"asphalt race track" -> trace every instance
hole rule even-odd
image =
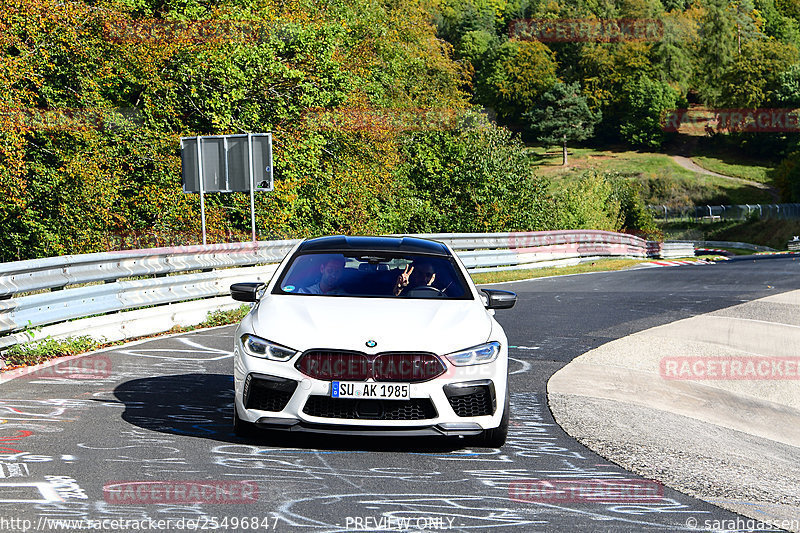
[[[90,356],[93,368],[106,370],[79,380],[62,372],[21,377],[0,385],[0,531],[78,530],[78,521],[96,531],[446,531],[696,531],[708,521],[736,521],[736,514],[643,480],[600,458],[566,435],[552,420],[544,394],[547,378],[573,358],[604,343],[647,328],[800,287],[800,261],[788,256],[734,260],[712,265],[669,267],[542,279],[501,285],[517,292],[520,300],[514,310],[497,312],[511,342],[512,425],[508,442],[501,450],[473,448],[463,441],[275,435],[244,441],[232,435],[231,326],[141,342]],[[223,491],[203,491],[198,504],[197,480],[217,489],[237,486],[241,497],[230,502]],[[605,491],[588,492],[587,487],[606,487]]]

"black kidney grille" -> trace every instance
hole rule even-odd
[[[298,360],[295,366],[300,372],[311,377],[322,380],[342,380],[365,381],[371,376],[370,361],[366,354],[355,352],[312,350],[302,355]]]
[[[435,418],[438,414],[429,398],[413,398],[409,400],[394,400],[388,401],[376,400],[338,399],[325,396],[310,396],[303,410],[307,415],[325,418],[387,420],[422,420]]]
[[[480,386],[477,391],[466,395],[447,397],[450,404],[457,416],[462,417],[470,417],[488,415],[492,415],[494,411],[491,393],[488,386]]]
[[[396,353],[387,353],[379,354],[373,361],[373,377],[376,381],[417,382],[430,380],[444,373],[446,369],[440,359],[433,354],[423,353],[411,353],[400,352]]]
[[[423,382],[434,378],[444,373],[447,369],[438,357],[430,353],[404,352],[386,352],[375,355],[369,355],[359,352],[328,350],[309,350],[300,357],[295,365],[300,372],[313,378],[330,381],[335,380],[364,381],[370,378],[384,382]]]

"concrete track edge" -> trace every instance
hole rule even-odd
[[[800,351],[800,290],[776,295],[643,331],[611,342],[578,357],[551,377],[548,383],[548,401],[555,419],[568,434],[604,457],[633,472],[742,515],[792,531],[800,531],[800,495],[796,486],[800,475],[800,390],[797,377],[771,375],[748,379],[706,379],[693,374],[691,379],[665,379],[665,361],[688,356],[706,361],[710,358],[751,359],[757,362],[767,358],[795,358]]]

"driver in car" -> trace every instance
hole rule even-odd
[[[393,291],[394,296],[406,295],[410,291],[416,288],[427,286],[432,286],[435,279],[435,272],[432,264],[427,262],[420,261],[416,261],[411,264],[406,266],[404,272],[399,275],[396,281]]]
[[[343,257],[330,257],[320,267],[321,278],[319,282],[304,288],[300,288],[297,292],[301,294],[330,295],[341,295],[348,294],[338,286],[344,267],[345,261]]]

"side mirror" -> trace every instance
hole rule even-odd
[[[260,282],[243,282],[230,285],[231,296],[234,300],[246,302],[257,302],[259,298],[261,290],[265,287],[265,284]]]
[[[483,293],[487,296],[487,300],[486,309],[508,309],[513,307],[517,300],[517,296],[514,292],[494,289],[481,289]]]

